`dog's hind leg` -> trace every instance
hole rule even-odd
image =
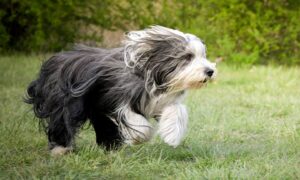
[[[53,114],[50,118],[48,125],[47,131],[49,143],[49,147],[51,151],[51,154],[56,155],[58,155],[65,154],[73,149],[74,142],[74,138],[76,133],[79,128],[83,125],[87,118],[85,112],[84,114],[83,105],[83,100],[82,102],[80,98],[75,99],[75,98],[68,102],[68,104],[63,107],[58,109],[58,113],[53,113]]]
[[[60,117],[55,116],[55,118],[53,117],[52,119],[50,116],[50,120],[48,125],[47,132],[49,144],[49,149],[51,150],[51,154],[54,155],[62,155],[67,153],[71,151],[72,149],[72,142],[75,132],[70,132],[70,130],[68,130],[67,126],[62,116]]]
[[[104,115],[97,115],[96,113],[89,117],[90,121],[94,128],[96,135],[96,141],[98,145],[103,146],[104,146],[106,150],[109,150],[118,148],[122,143],[122,138],[118,127],[111,119]]]

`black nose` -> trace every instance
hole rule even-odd
[[[214,70],[208,68],[208,69],[205,70],[205,74],[210,77],[212,77],[212,76],[214,72]]]

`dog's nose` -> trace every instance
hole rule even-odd
[[[205,71],[205,74],[210,77],[212,77],[214,72],[215,71],[209,68],[208,67]]]

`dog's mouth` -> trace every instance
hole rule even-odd
[[[206,83],[214,81],[216,79],[213,77],[206,77],[205,79],[200,82],[204,84]]]
[[[200,81],[200,84],[205,84],[210,81],[211,81],[211,78],[205,78],[205,79]]]
[[[200,88],[207,83],[209,79],[203,79],[205,80],[191,82],[188,84],[188,88],[196,89]]]
[[[196,81],[192,81],[185,83],[181,82],[182,84],[172,87],[171,89],[197,89],[202,87],[206,85],[207,85],[208,81],[209,82],[213,80],[210,78],[204,78],[204,79]]]
[[[205,79],[198,82],[198,83],[200,86],[205,85],[208,83],[213,81],[215,79],[211,78],[205,78]]]

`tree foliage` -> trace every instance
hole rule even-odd
[[[107,8],[110,4],[109,1],[100,1],[90,0],[90,2],[77,0],[2,0],[0,4],[0,20],[1,18],[0,30],[1,36],[0,47],[4,49],[11,49],[21,51],[46,51],[59,50],[64,47],[69,43],[73,43],[77,39],[87,39],[94,38],[93,34],[84,31],[86,26],[95,25],[104,28],[109,28],[111,27],[109,14]]]
[[[80,41],[100,41],[102,30],[115,30],[119,29],[126,30],[142,28],[155,24],[163,25],[196,34],[204,40],[208,47],[210,56],[215,57],[219,56],[230,62],[239,63],[261,63],[265,64],[271,62],[290,64],[300,64],[300,54],[299,50],[300,44],[300,3],[295,0],[262,0],[258,1],[248,0],[211,0],[207,1],[201,0],[156,0],[152,1],[144,0],[91,0],[87,1],[75,0],[1,0],[0,5],[0,46],[1,50],[36,51],[57,51],[63,48],[68,44]]]

